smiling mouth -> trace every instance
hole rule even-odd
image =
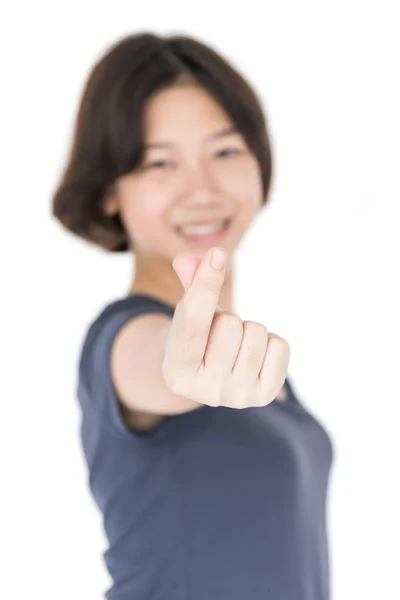
[[[213,243],[221,240],[229,229],[232,221],[232,219],[224,219],[217,223],[208,225],[191,226],[183,227],[177,226],[175,229],[179,236],[189,243]]]

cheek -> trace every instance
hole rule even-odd
[[[143,179],[134,180],[128,183],[121,190],[121,209],[124,217],[131,227],[138,229],[146,226],[147,222],[151,226],[156,226],[157,218],[165,212],[168,204],[168,196],[163,188],[156,182]]]
[[[163,216],[167,208],[168,201],[168,197],[159,185],[144,179],[139,179],[129,178],[121,184],[118,191],[119,195],[121,217],[129,237],[137,247],[150,250],[154,244],[154,240],[162,239]],[[160,235],[156,234],[160,229]]]
[[[245,202],[252,206],[258,205],[262,199],[262,184],[260,170],[257,162],[249,158],[238,161],[232,161],[231,165],[219,166],[217,175],[220,185],[224,192],[241,202]]]

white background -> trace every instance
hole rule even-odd
[[[3,290],[1,297],[1,551],[0,586],[2,599],[99,600],[110,583],[101,556],[106,544],[99,515],[90,496],[78,436],[79,416],[75,395],[75,371],[78,348],[87,323],[105,303],[126,292],[131,266],[129,257],[108,256],[65,234],[50,217],[50,198],[63,164],[79,95],[89,69],[106,47],[127,32],[149,29],[164,33],[188,33],[214,45],[240,68],[261,94],[269,119],[276,165],[270,207],[247,235],[237,259],[236,289],[238,312],[243,319],[259,320],[288,339],[292,348],[290,372],[297,393],[331,433],[336,451],[329,503],[333,600],[400,599],[399,558],[399,365],[399,186],[400,105],[399,80],[400,34],[395,2],[285,0],[261,2],[248,0],[236,8],[233,2],[98,2],[14,2],[1,8],[1,266]]]

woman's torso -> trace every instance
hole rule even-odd
[[[102,513],[109,545],[103,556],[115,584],[106,594],[109,600],[130,600],[134,598],[176,600],[262,600],[327,600],[329,596],[329,564],[326,534],[326,498],[332,459],[332,444],[324,429],[298,400],[288,378],[286,382],[287,400],[276,400],[266,407],[237,410],[223,407],[213,408],[205,406],[195,411],[168,418],[151,432],[133,432],[128,430],[121,417],[113,391],[107,362],[112,341],[123,323],[136,315],[151,311],[169,314],[170,308],[150,298],[137,296],[125,299],[108,307],[90,329],[82,353],[78,394],[82,411],[82,441],[88,465],[91,490]]]

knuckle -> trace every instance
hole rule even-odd
[[[271,392],[265,392],[262,394],[258,394],[255,398],[254,404],[259,407],[267,406],[267,405],[271,403],[275,396],[275,394]]]
[[[177,375],[166,372],[164,374],[164,379],[168,386],[170,390],[174,393],[178,395],[185,395],[187,391],[183,383],[182,377]]]
[[[238,397],[240,398],[235,398],[233,402],[235,408],[240,410],[241,409],[247,408],[250,406],[248,401],[243,397]]]
[[[179,395],[184,395],[186,391],[185,387],[184,379],[181,373],[180,373],[175,369],[163,362],[162,367],[162,375],[165,382],[170,390],[175,393]]]
[[[275,334],[270,334],[269,343],[270,346],[275,348],[277,352],[278,351],[285,355],[290,353],[290,346],[286,339],[283,338]]]
[[[214,374],[207,372],[202,382],[200,396],[205,400],[208,405],[216,407],[220,405],[222,396],[221,389],[221,379],[216,377]]]
[[[268,332],[267,328],[263,324],[255,322],[250,322],[248,321],[244,323],[244,334],[246,337],[246,344],[251,348],[258,348],[261,346],[264,348],[268,340]]]
[[[269,385],[264,386],[262,382],[257,382],[257,383],[251,397],[253,406],[262,407],[268,405],[275,397],[273,389],[269,389]]]
[[[233,313],[221,313],[215,316],[217,320],[219,325],[220,325],[225,329],[235,332],[243,332],[243,325],[242,321],[239,316]]]
[[[250,406],[249,401],[249,389],[242,387],[238,387],[236,386],[234,390],[230,393],[229,405],[235,408],[240,409],[246,408]]]
[[[261,336],[265,337],[268,333],[268,330],[266,326],[262,323],[248,320],[243,322],[243,324],[246,330],[247,331],[252,335],[257,336]]]
[[[177,395],[182,396],[189,396],[191,392],[193,378],[187,375],[181,364],[175,365],[167,364],[165,360],[162,364],[162,375],[165,382],[170,391]]]

